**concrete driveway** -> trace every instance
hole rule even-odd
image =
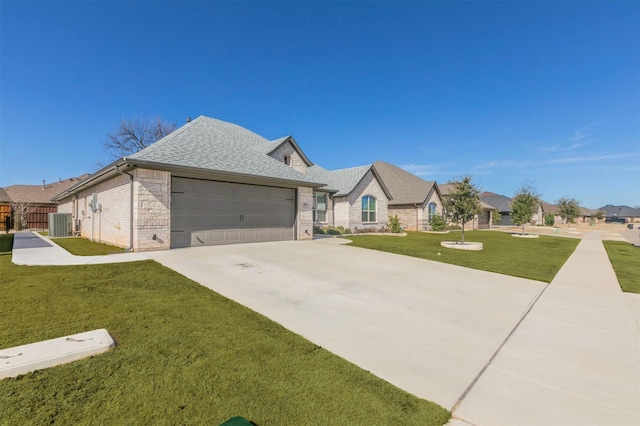
[[[318,241],[265,243],[193,248],[147,253],[150,257],[211,289],[268,317],[317,344],[407,391],[451,409],[476,379],[545,287],[544,283],[413,258],[340,245],[340,240],[329,239]]]

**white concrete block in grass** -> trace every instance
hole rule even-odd
[[[0,350],[0,379],[16,376],[40,369],[47,368],[71,362],[107,351],[115,346],[115,342],[105,328],[72,335]]]

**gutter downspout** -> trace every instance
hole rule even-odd
[[[118,167],[118,165],[114,166],[114,170],[120,174],[123,175],[129,176],[130,180],[130,233],[129,246],[124,250],[129,251],[133,250],[133,206],[134,190],[133,185],[134,178],[132,174],[121,171]]]

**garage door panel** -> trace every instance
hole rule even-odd
[[[286,188],[278,188],[218,182],[175,177],[172,180],[172,215],[171,219],[172,233],[172,248],[190,246],[226,244],[249,242],[286,240],[292,240],[294,236],[295,210],[295,190]]]

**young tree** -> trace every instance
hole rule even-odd
[[[596,223],[601,220],[605,217],[605,213],[601,210],[599,210],[595,212],[592,217],[592,222]]]
[[[559,213],[562,219],[566,221],[567,224],[573,223],[575,218],[580,215],[579,205],[579,201],[574,198],[567,197],[563,197],[556,202],[558,207]]]
[[[452,192],[446,196],[444,201],[446,213],[450,221],[456,224],[460,224],[462,228],[462,232],[461,243],[464,244],[464,237],[465,223],[472,219],[482,210],[479,196],[480,190],[472,181],[472,176],[466,175],[461,180],[451,183],[453,188]]]
[[[538,210],[540,203],[540,195],[532,185],[528,183],[522,184],[512,201],[511,207],[512,211],[512,222],[518,226],[522,226],[522,235],[524,235],[525,225],[530,222],[533,216]]]
[[[160,118],[156,117],[154,118],[144,118],[122,119],[117,129],[107,135],[107,140],[103,142],[103,146],[113,160],[135,153],[143,149],[172,132],[177,128],[176,124],[171,124],[164,121]]]
[[[492,225],[497,225],[501,220],[501,214],[499,210],[498,209],[494,209],[491,213]]]

